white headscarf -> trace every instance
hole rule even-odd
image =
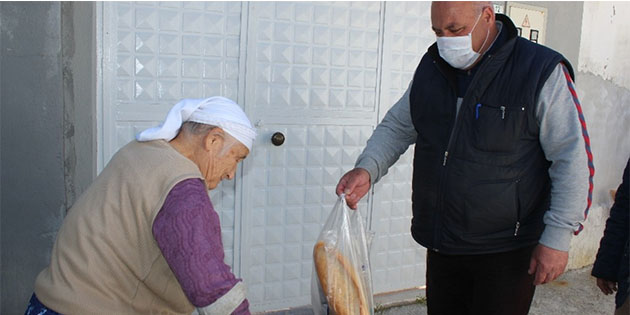
[[[169,141],[175,138],[184,122],[189,121],[222,127],[221,128],[244,145],[251,151],[252,145],[257,132],[239,105],[233,101],[224,97],[215,96],[205,99],[183,99],[171,108],[165,120],[161,125],[147,129],[139,133],[135,138],[139,141],[148,141],[162,139]]]

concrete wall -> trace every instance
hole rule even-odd
[[[54,237],[65,212],[63,165],[63,153],[62,122],[63,118],[60,25],[60,3],[51,2],[47,3],[1,3],[2,29],[1,35],[2,47],[1,65],[2,115],[1,125],[3,150],[2,167],[2,266],[2,314],[16,314],[20,310],[24,310],[37,272],[47,264]]]
[[[576,70],[578,66],[578,59],[581,37],[582,14],[584,2],[574,1],[518,1],[518,3],[522,3],[547,9],[547,35],[545,41],[545,45],[561,53],[566,57]]]
[[[27,2],[1,2],[0,7],[0,103],[0,142],[2,147],[0,193],[0,272],[0,314],[19,314],[24,312],[36,276],[48,263],[53,242],[68,207],[91,180],[94,173],[94,119],[93,84],[95,75],[93,23],[93,3]]]
[[[64,172],[66,192],[66,205],[71,206],[79,195],[85,190],[96,176],[96,90],[96,33],[94,20],[95,14],[95,4],[87,2],[61,2],[62,57],[64,120]]]
[[[584,44],[580,46],[580,71],[591,73],[626,89],[630,89],[630,63],[628,63],[628,51],[630,51],[630,35],[627,31],[630,27],[630,4],[626,3],[604,2],[585,2],[585,9],[584,19],[582,31],[582,40]]]
[[[585,2],[583,19],[578,71],[576,81],[577,91],[582,103],[584,114],[590,135],[595,167],[593,202],[583,233],[573,239],[569,264],[569,268],[578,268],[593,263],[613,200],[609,191],[615,190],[620,183],[623,170],[630,154],[630,81],[630,65],[628,61],[628,52],[630,48],[630,35],[627,31],[630,27],[630,3],[622,2]]]

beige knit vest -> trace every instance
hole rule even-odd
[[[117,152],[107,166],[69,211],[59,231],[52,252],[50,265],[38,275],[35,285],[35,293],[43,304],[59,313],[70,314],[189,314],[195,309],[187,299],[160,251],[152,234],[152,224],[168,193],[178,182],[190,178],[202,178],[200,171],[194,163],[176,151],[166,141],[159,140],[141,143],[133,141]]]

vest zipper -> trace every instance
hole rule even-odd
[[[501,119],[503,120],[505,119],[505,115],[506,107],[504,106],[500,106],[501,114]]]
[[[451,146],[454,135],[458,129],[459,121],[462,119],[460,113],[463,109],[466,103],[465,101],[467,98],[466,96],[468,95],[473,82],[471,82],[468,90],[462,99],[462,104],[461,102],[459,112],[456,108],[456,114],[455,121],[452,128],[444,155],[443,164],[444,168],[447,164],[448,152]],[[488,61],[481,64],[477,72],[481,71],[487,67]],[[505,115],[505,108],[506,107],[502,106],[503,116],[502,114],[503,119]],[[487,58],[488,60],[493,56],[488,54]],[[457,102],[457,96],[456,91],[453,91],[456,97]],[[438,66],[438,70],[441,71]]]
[[[434,223],[433,226],[433,242],[431,247],[433,251],[438,252],[440,251],[440,231],[442,230],[441,223],[441,218],[440,214],[443,210],[444,207],[442,199],[443,199],[443,192],[445,188],[446,176],[446,169],[443,169],[440,173],[440,178],[438,182],[437,201],[437,211],[434,211],[433,216]],[[445,152],[444,153],[443,162],[442,166],[446,168],[448,156],[448,149],[450,145],[457,122],[459,116],[457,112],[457,104],[455,103],[455,116],[452,130],[451,131]],[[451,84],[451,91],[455,98],[456,103],[457,101],[457,92],[455,87]],[[440,67],[436,65],[436,67],[441,74],[448,79],[448,76],[444,73]],[[435,60],[433,63],[436,64]]]
[[[446,182],[446,175],[447,169],[442,169],[438,189],[438,211],[435,212],[434,221],[433,249],[437,252],[439,248],[441,225],[441,218],[440,213],[444,211],[444,193]],[[458,128],[458,121],[462,119],[460,114],[457,110],[457,104],[455,104],[456,111],[455,112],[456,116],[449,138],[446,149],[444,153],[443,166],[444,168],[447,166],[448,154],[450,148],[453,140],[453,137]],[[464,100],[466,100],[466,95],[463,96],[459,111],[461,112],[465,104]],[[486,67],[489,62],[483,62],[478,70],[479,72]],[[455,99],[457,103],[457,92],[453,87],[452,91],[455,96]],[[439,67],[437,67],[440,72],[446,77],[446,76]],[[488,55],[489,60],[493,55]],[[469,94],[470,87],[466,94]]]
[[[520,226],[520,205],[518,196],[519,192],[519,185],[520,179],[517,179],[515,182],[516,187],[515,196],[515,206],[517,211],[516,216],[517,216],[516,221],[514,232],[514,233],[515,238],[518,234],[518,233]]]

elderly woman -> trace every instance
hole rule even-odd
[[[34,293],[27,309],[26,314],[152,314],[190,314],[196,308],[200,314],[249,314],[244,285],[233,274],[225,263],[218,215],[214,210],[206,190],[216,188],[221,180],[233,178],[238,163],[249,154],[255,135],[255,130],[241,108],[231,100],[219,96],[206,99],[181,101],[172,108],[163,124],[140,133],[136,139],[118,151],[107,166],[69,211],[59,232],[52,253],[50,265],[37,276]]]

